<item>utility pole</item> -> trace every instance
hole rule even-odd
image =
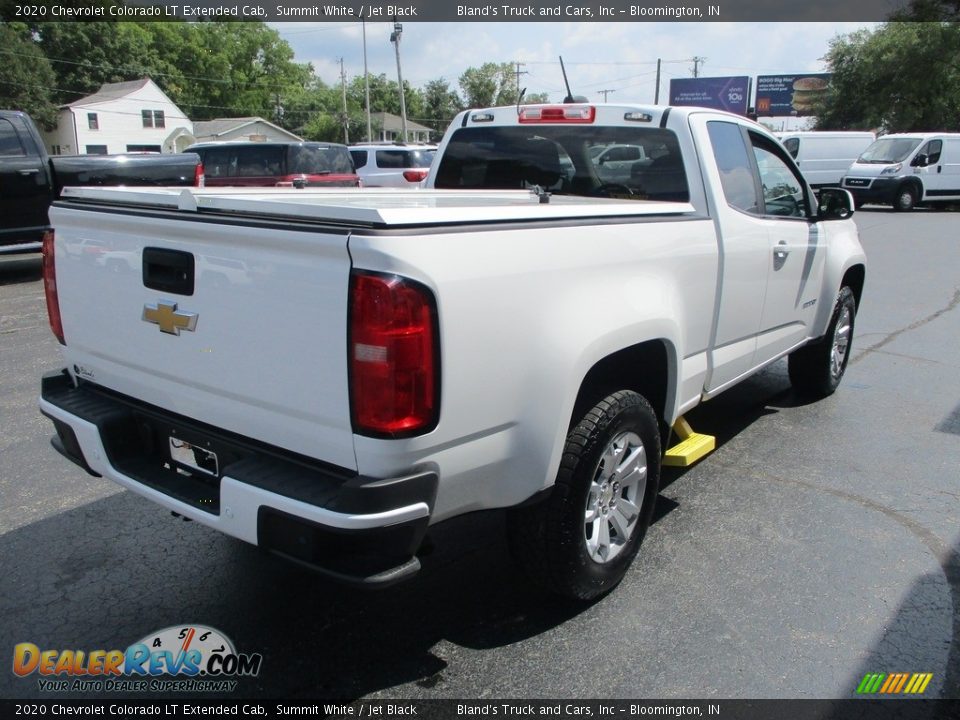
[[[367,60],[367,50],[365,26],[365,19],[362,23],[364,67],[365,104],[367,132],[366,137],[366,143],[372,142],[372,131],[370,105],[369,82],[369,76]]]
[[[340,67],[342,91],[343,111],[342,117],[344,133],[344,140],[345,144],[349,144],[349,140],[348,125],[349,125],[347,109],[346,84],[346,80],[344,68],[344,61],[342,57],[339,59]]]
[[[661,77],[661,60],[659,57],[657,60],[656,78],[655,89],[655,99],[654,104],[657,105],[659,104],[660,87]]]
[[[402,24],[396,21],[396,16],[394,16],[394,30],[390,37],[390,41],[395,44],[396,59],[398,76],[401,111],[402,131],[402,143],[408,143],[407,130],[407,123],[404,91],[401,68],[399,47],[402,31]]]
[[[600,90],[596,92],[603,94],[604,98],[603,102],[607,104],[608,98],[608,93],[612,93],[617,91],[613,89],[603,89],[605,90]]]
[[[519,100],[520,84],[520,76],[523,74],[528,74],[528,72],[520,70],[521,66],[525,66],[527,64],[516,61],[514,62],[515,68],[516,86]]]
[[[695,78],[699,77],[699,65],[705,62],[707,58],[703,57],[695,56],[692,59],[694,65],[692,69],[693,77]]]

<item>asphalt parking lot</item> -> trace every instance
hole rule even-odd
[[[632,571],[613,594],[587,607],[557,603],[529,586],[508,558],[500,512],[473,515],[437,528],[422,573],[410,583],[373,594],[344,589],[199,525],[176,520],[161,508],[102,479],[91,478],[50,449],[51,424],[35,409],[40,375],[59,366],[58,346],[48,330],[37,258],[0,258],[0,613],[0,655],[25,641],[43,648],[119,649],[165,627],[195,622],[219,629],[242,651],[264,654],[259,677],[242,680],[235,696],[255,698],[849,698],[867,672],[933,673],[925,697],[960,696],[960,213],[927,211],[903,214],[868,208],[855,214],[869,262],[864,301],[858,315],[851,365],[836,395],[810,405],[793,396],[783,361],[688,416],[697,431],[718,435],[719,450],[694,467],[666,475],[654,522]],[[19,678],[8,670],[0,674],[0,698],[50,698],[33,678]]]

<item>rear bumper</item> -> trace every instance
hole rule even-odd
[[[177,513],[343,581],[370,586],[382,586],[406,578],[420,569],[416,554],[426,532],[437,491],[438,475],[426,471],[391,479],[368,478],[213,428],[83,382],[76,387],[66,371],[43,377],[40,410],[54,422],[57,434],[51,441],[59,452],[94,475],[103,476]],[[169,437],[215,453],[218,461],[215,473],[191,470],[171,458]]]

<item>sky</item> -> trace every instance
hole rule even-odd
[[[700,77],[736,75],[785,74],[826,71],[823,58],[833,37],[876,25],[871,23],[652,23],[569,22],[464,23],[404,22],[400,47],[402,78],[417,88],[442,76],[456,90],[459,76],[469,67],[489,62],[521,62],[521,85],[530,93],[547,92],[551,101],[561,101],[566,93],[557,56],[562,56],[574,95],[584,95],[592,102],[654,102],[656,59],[662,59],[660,102],[667,103],[670,78],[692,77],[693,57],[705,58],[699,65]],[[339,83],[341,56],[348,79],[363,74],[363,29],[360,23],[270,23],[294,49],[297,62],[311,62],[318,76],[331,85]],[[366,23],[368,69],[371,74],[397,79],[395,48],[390,41],[392,23]],[[780,121],[784,129],[797,129],[804,120]]]

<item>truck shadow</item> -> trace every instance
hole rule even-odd
[[[515,644],[560,625],[584,610],[584,606],[549,601],[522,578],[509,560],[503,530],[503,513],[477,513],[438,527],[437,548],[415,580],[374,593],[341,586],[197,524],[182,522],[132,493],[120,493],[0,535],[0,557],[4,558],[0,614],[9,620],[0,630],[0,648],[27,641],[50,648],[122,649],[163,628],[198,623],[216,628],[230,638],[239,652],[263,654],[263,669],[258,678],[242,679],[233,697],[353,699],[413,681],[424,688],[442,686],[450,657],[457,647],[488,648]],[[24,679],[9,673],[0,676],[0,695],[7,697],[97,697],[96,693],[40,693],[36,674]]]
[[[533,587],[510,560],[505,540],[504,512],[479,512],[438,525],[430,532],[436,549],[423,559],[423,571],[411,582],[375,593],[340,586],[198,524],[175,520],[165,511],[129,492],[120,492],[0,535],[0,557],[4,558],[0,614],[10,620],[0,628],[0,648],[28,641],[47,648],[122,649],[159,630],[176,625],[201,624],[217,628],[233,641],[239,653],[263,653],[263,669],[258,677],[241,679],[235,693],[224,697],[352,699],[390,693],[390,689],[409,683],[444,698],[444,684],[463,687],[457,677],[464,653],[511,646],[544,634],[581,615],[597,612],[591,605],[558,602]],[[716,435],[721,446],[759,418],[793,402],[784,369],[774,367],[699,410],[693,426]],[[27,678],[0,673],[0,697],[76,697],[78,693],[40,693],[35,675]],[[662,518],[676,503],[661,497],[657,513]],[[518,687],[536,688],[536,680],[519,680]]]
[[[0,256],[0,286],[38,281],[42,278],[41,263],[41,257],[38,253],[30,255],[20,255]]]

